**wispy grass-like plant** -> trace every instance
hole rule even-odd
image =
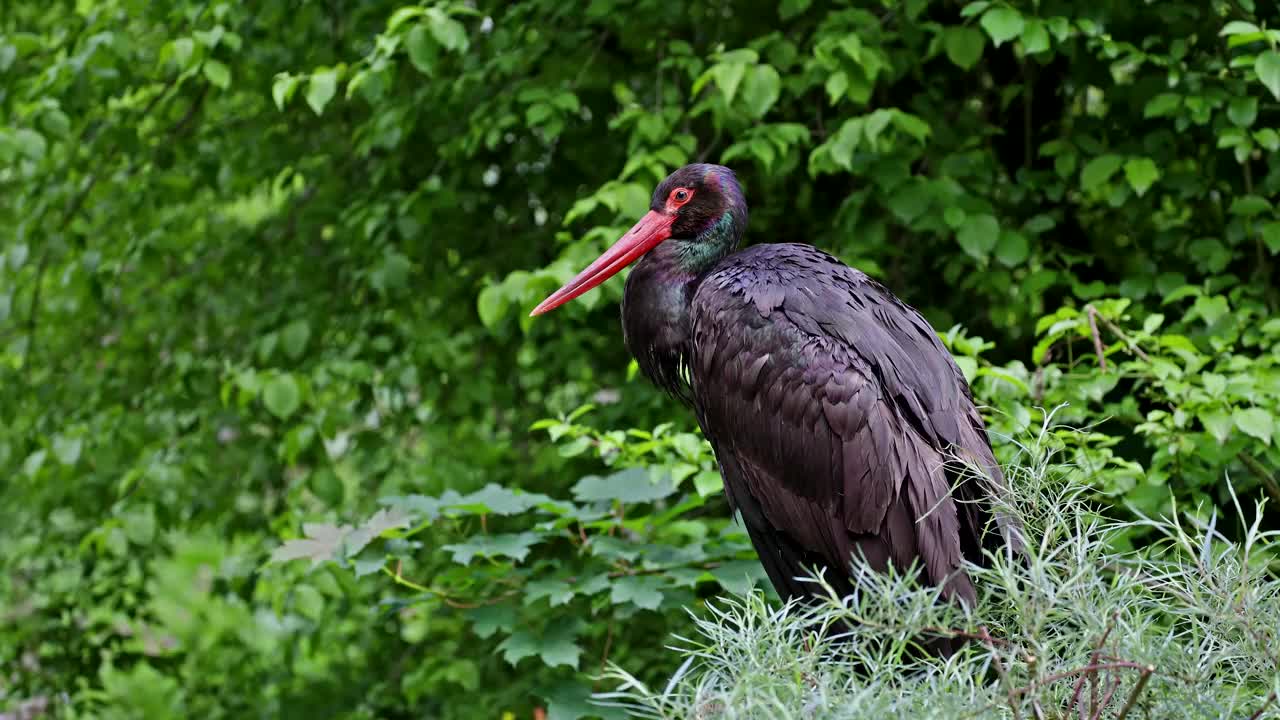
[[[1076,468],[1054,461],[1059,429],[1048,421],[1008,470],[1011,488],[1010,507],[1026,524],[1027,552],[1023,562],[996,555],[988,568],[970,567],[982,596],[972,613],[938,601],[935,592],[900,574],[861,573],[853,596],[838,598],[826,582],[827,598],[817,607],[771,605],[761,594],[724,599],[693,616],[698,633],[671,646],[686,659],[664,688],[648,688],[621,667],[611,667],[605,677],[620,684],[615,692],[599,694],[596,701],[648,718],[988,718],[1159,718],[1280,718],[1280,587],[1277,533],[1260,530],[1261,503],[1247,516],[1237,497],[1235,504],[1242,530],[1234,541],[1219,530],[1215,517],[1202,522],[1172,517],[1124,522],[1109,518],[1090,505]],[[968,638],[966,645],[950,659],[921,658],[916,646],[931,631]],[[1117,551],[1116,537],[1142,527],[1153,540],[1134,552]],[[851,625],[846,634],[816,630]]]

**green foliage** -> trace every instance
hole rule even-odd
[[[750,239],[812,241],[882,280],[931,318],[976,388],[1003,459],[1043,408],[1070,402],[1061,417],[1090,431],[1063,438],[1070,461],[1089,468],[1090,492],[1114,512],[1229,509],[1228,476],[1242,497],[1280,496],[1280,340],[1275,257],[1280,253],[1280,20],[1272,3],[958,2],[721,4],[596,1],[574,9],[552,0],[288,3],[16,1],[0,12],[0,599],[0,709],[41,706],[69,716],[144,717],[428,717],[585,716],[601,663],[611,659],[655,682],[680,662],[661,648],[715,594],[759,587],[760,569],[719,493],[715,465],[690,416],[636,377],[619,340],[616,281],[535,322],[526,313],[645,212],[654,182],[690,159],[720,160],[736,167],[752,206]],[[1149,541],[1150,532],[1133,525],[1115,543]]]
[[[620,469],[605,477],[585,476],[571,488],[572,501],[490,484],[466,496],[450,489],[435,497],[416,494],[381,498],[383,508],[359,526],[304,525],[304,537],[288,540],[273,552],[274,561],[309,559],[313,565],[330,562],[357,578],[379,571],[418,596],[411,600],[466,610],[473,632],[484,638],[503,638],[497,647],[506,661],[517,668],[525,658],[536,657],[547,667],[579,669],[583,643],[604,638],[606,646],[647,626],[642,611],[677,611],[722,585],[744,593],[764,579],[743,530],[722,513],[708,514],[705,508],[712,484],[695,478],[707,472],[718,485],[708,445],[696,436],[659,427],[654,431],[601,432],[569,421],[545,421],[534,424],[559,440],[563,456],[591,451]],[[447,553],[455,567],[432,570],[430,584],[409,579],[420,569],[418,549],[425,545]]]
[[[1247,513],[1238,505],[1234,520],[1248,529],[1237,543],[1220,533],[1216,516],[1206,523],[1147,519],[1124,523],[1105,519],[1084,499],[1086,471],[1049,460],[1071,432],[1045,426],[1011,470],[1016,504],[1032,540],[1025,562],[996,557],[991,568],[970,568],[982,590],[977,607],[969,613],[900,576],[861,573],[855,594],[843,599],[818,577],[828,595],[818,607],[772,606],[758,594],[725,599],[694,620],[699,633],[675,647],[685,661],[663,686],[648,685],[615,664],[608,673],[618,690],[597,694],[596,703],[651,718],[901,718],[1039,717],[1180,718],[1275,717],[1280,674],[1275,618],[1280,614],[1280,580],[1267,566],[1275,560],[1277,532],[1260,530],[1262,502]],[[944,661],[917,653],[921,640],[941,635],[966,639],[956,655]],[[1112,541],[1141,527],[1155,542],[1138,552],[1115,552]]]

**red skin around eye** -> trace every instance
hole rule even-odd
[[[671,191],[669,196],[667,205],[669,210],[677,209],[690,201],[693,197],[694,191],[688,188],[676,188]],[[678,199],[677,194],[682,192],[687,193],[683,199]]]

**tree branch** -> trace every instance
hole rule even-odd
[[[1086,305],[1086,311],[1090,328],[1094,348],[1100,368],[1103,373],[1107,373],[1107,365],[1103,345],[1100,336],[1097,324],[1098,313],[1092,304]]]
[[[1237,455],[1241,462],[1247,466],[1260,480],[1272,499],[1280,506],[1280,483],[1268,470],[1261,462],[1248,453],[1242,450]]]
[[[1265,699],[1261,707],[1254,713],[1250,716],[1249,720],[1258,720],[1267,709],[1276,699],[1276,693],[1273,689]]]
[[[1129,350],[1139,357],[1150,364],[1152,358],[1126,333],[1121,328],[1104,316],[1097,315],[1104,325],[1126,343]]]
[[[1100,720],[1103,711],[1109,704],[1120,684],[1120,680],[1118,679],[1112,683],[1103,697],[1095,713],[1091,716],[1091,720]]]
[[[172,136],[177,136],[182,134],[186,131],[187,127],[196,116],[203,106],[204,101],[211,86],[207,83],[202,85],[196,97],[184,115],[170,128],[169,133]]]
[[[1123,720],[1132,708],[1145,688],[1151,676],[1155,670],[1154,666],[1148,665],[1143,671],[1134,688],[1123,706],[1117,716],[1117,720]]]
[[[50,251],[46,248],[42,254],[36,269],[35,284],[28,313],[27,328],[28,342],[26,352],[28,359],[33,355],[36,347],[36,333],[38,325],[39,310],[43,286],[43,278],[48,263]]]

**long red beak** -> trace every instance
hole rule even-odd
[[[613,245],[569,282],[544,300],[531,312],[531,316],[536,316],[557,308],[590,290],[614,275],[670,236],[675,216],[651,210]]]

